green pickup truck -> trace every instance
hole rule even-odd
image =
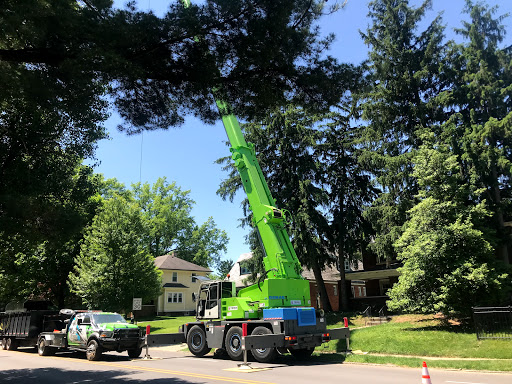
[[[60,312],[44,311],[29,311],[14,313],[0,314],[0,334],[3,349],[13,350],[20,346],[37,346],[39,355],[44,356],[50,355],[59,350],[73,350],[84,351],[88,360],[100,360],[102,352],[107,351],[127,352],[130,357],[135,358],[140,356],[145,340],[141,330],[136,325],[127,323],[125,319],[119,314],[110,312],[61,310]]]

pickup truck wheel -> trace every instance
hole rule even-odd
[[[239,361],[243,359],[242,340],[242,329],[237,326],[232,326],[228,331],[226,335],[225,342],[225,348],[227,353],[232,360]]]
[[[38,354],[41,356],[48,356],[52,354],[53,350],[53,348],[46,346],[44,338],[40,338],[38,342],[37,351],[38,349]]]
[[[304,360],[310,357],[312,354],[314,350],[314,348],[310,348],[296,349],[289,348],[289,352],[298,360]]]
[[[208,348],[206,337],[206,334],[203,328],[195,324],[190,330],[187,335],[187,344],[190,352],[196,356],[201,357],[205,355],[210,352],[211,348]]]
[[[264,363],[268,363],[274,360],[277,354],[276,348],[265,348],[263,349],[255,349],[251,351],[254,358],[259,362]],[[252,331],[251,335],[263,335],[272,334],[271,330],[263,326],[258,326]]]
[[[16,340],[11,338],[7,338],[6,345],[6,349],[9,350],[16,350],[18,346],[18,344]]]
[[[141,355],[142,349],[143,348],[135,348],[137,349],[132,349],[128,350],[128,356],[131,358],[137,358]]]
[[[96,340],[93,339],[88,342],[87,346],[86,353],[87,360],[92,361],[96,361],[100,359],[101,357],[102,351],[101,347]]]

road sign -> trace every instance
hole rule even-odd
[[[133,303],[132,310],[137,311],[142,309],[142,298],[133,298]]]

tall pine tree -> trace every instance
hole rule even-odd
[[[461,169],[470,187],[467,204],[477,204],[484,200],[492,214],[486,226],[495,230],[495,239],[490,239],[494,244],[498,258],[507,264],[511,262],[507,251],[512,239],[505,225],[512,217],[512,189],[511,185],[512,165],[512,106],[510,101],[512,97],[512,52],[510,48],[504,49],[498,47],[505,35],[505,29],[502,23],[505,16],[493,17],[498,8],[490,8],[481,4],[474,4],[468,0],[464,11],[470,15],[470,21],[463,23],[463,27],[455,31],[468,41],[460,45],[452,44],[450,57],[453,88],[444,94],[442,100],[452,113],[449,120],[444,126],[444,131],[442,136],[459,158]]]
[[[381,189],[381,193],[365,214],[377,233],[372,247],[380,258],[389,260],[395,257],[393,244],[401,235],[407,212],[415,203],[417,186],[412,173],[413,167],[411,159],[421,143],[419,131],[436,123],[442,118],[442,112],[431,100],[444,88],[444,83],[439,75],[443,51],[443,30],[440,17],[435,18],[424,31],[418,31],[418,26],[432,2],[427,0],[418,8],[410,7],[408,0],[377,0],[370,3],[369,16],[373,22],[365,33],[361,33],[365,42],[371,49],[369,55],[368,66],[370,87],[361,94],[363,112],[362,117],[367,124],[363,141],[365,150],[360,159],[373,176]]]

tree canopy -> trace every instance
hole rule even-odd
[[[222,84],[225,95],[240,117],[252,117],[291,98],[326,108],[338,97],[331,84],[336,81],[339,69],[335,59],[322,57],[332,37],[321,39],[316,23],[324,7],[323,2],[299,0],[249,0],[231,1],[211,0],[185,8],[179,0],[171,4],[163,17],[136,9],[134,3],[128,3],[127,9],[115,9],[110,0],[91,0],[82,2],[74,0],[47,1],[7,0],[0,11],[1,36],[0,41],[1,73],[14,79],[10,83],[16,86],[16,78],[28,76],[37,78],[43,76],[62,89],[52,89],[53,96],[58,97],[63,89],[88,89],[91,97],[108,95],[126,123],[125,127],[131,132],[180,125],[186,114],[193,114],[210,123],[218,117],[210,93],[212,88]],[[24,98],[36,97],[31,91]]]
[[[154,264],[154,259],[145,248],[141,240],[144,224],[141,212],[137,204],[119,195],[115,195],[110,199],[105,201],[101,211],[95,218],[85,234],[80,254],[76,259],[76,263],[72,271],[69,275],[69,283],[72,292],[76,294],[88,308],[115,311],[130,312],[133,297],[139,297],[146,301],[154,299],[160,295],[162,287],[161,278],[161,273]]]

